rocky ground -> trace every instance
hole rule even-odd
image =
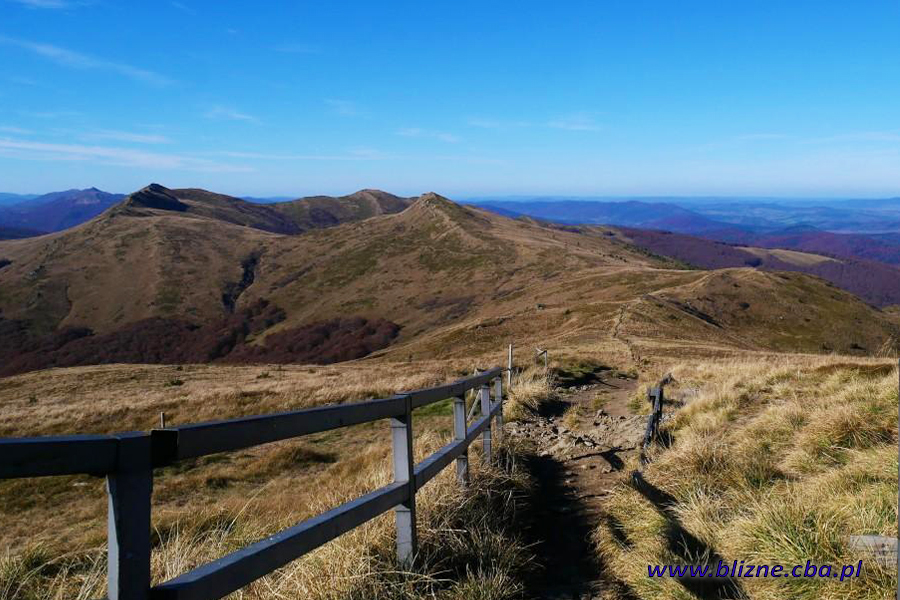
[[[539,485],[534,519],[528,535],[535,540],[535,553],[541,557],[542,567],[535,576],[528,594],[533,597],[560,600],[600,598],[605,587],[602,567],[589,537],[604,518],[603,499],[616,480],[620,479],[628,458],[639,454],[647,416],[636,415],[628,406],[637,384],[634,379],[606,371],[597,382],[560,389],[558,397],[545,404],[540,414],[526,420],[507,424],[505,430],[509,435],[527,438],[537,445],[537,456],[530,465]]]

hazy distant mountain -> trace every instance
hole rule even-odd
[[[25,202],[36,198],[40,195],[34,194],[22,194],[0,193],[0,206]]]
[[[635,200],[609,202],[592,199],[538,199],[508,200],[481,199],[474,202],[499,214],[513,217],[525,215],[565,224],[596,224],[664,231],[701,236],[712,240],[771,248],[795,250],[900,265],[900,199],[848,200],[749,199],[717,198],[665,198],[666,202]]]
[[[526,198],[522,197],[492,198],[472,198],[470,202],[507,215],[518,214],[571,224],[601,224],[671,230],[682,233],[699,234],[714,230],[716,225],[720,228],[735,228],[756,233],[771,233],[793,227],[810,227],[829,232],[870,234],[900,231],[900,198],[876,199],[822,199],[694,197],[600,198]]]
[[[693,211],[668,203],[646,202],[633,200],[621,202],[609,202],[574,200],[546,201],[492,201],[477,202],[479,206],[506,216],[528,216],[568,224],[601,224],[654,229],[669,229],[687,233],[701,233],[729,228],[730,224],[712,219]]]
[[[14,204],[0,207],[0,226],[49,232],[58,231],[80,224],[100,214],[120,201],[125,195],[108,193],[94,188],[82,190],[75,189],[47,194]]]

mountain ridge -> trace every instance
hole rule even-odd
[[[688,270],[682,263],[647,250],[603,227],[558,225],[529,219],[511,219],[431,193],[389,205],[405,209],[293,234],[266,230],[242,200],[202,190],[175,190],[148,186],[87,223],[43,237],[0,242],[0,326],[19,346],[5,361],[34,368],[93,360],[139,360],[157,362],[171,356],[156,350],[159,336],[185,340],[183,344],[217,360],[315,360],[332,334],[359,340],[359,350],[387,356],[441,356],[479,350],[507,338],[539,342],[552,330],[555,337],[578,343],[641,344],[640,340],[690,340],[734,347],[820,352],[826,346],[852,353],[900,339],[900,330],[891,315],[883,314],[852,295],[802,273],[764,273],[751,268],[713,271]],[[810,323],[808,314],[835,322],[827,330]],[[775,326],[785,331],[784,337],[768,331]],[[98,351],[98,343],[119,353]],[[287,349],[308,347],[301,355]],[[795,310],[801,298],[805,311]]]

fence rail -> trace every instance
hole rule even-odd
[[[468,483],[468,448],[480,435],[484,460],[491,460],[492,428],[501,433],[503,403],[502,368],[496,368],[442,386],[400,393],[387,398],[287,412],[120,434],[0,439],[0,479],[60,475],[85,474],[106,476],[108,493],[108,596],[110,600],[217,600],[393,508],[395,512],[398,559],[409,564],[416,552],[415,493],[454,461],[460,486]],[[235,450],[390,418],[394,479],[392,483],[154,587],[150,585],[150,541],[153,470],[186,459]],[[454,440],[416,465],[413,454],[413,410],[449,398],[453,399]],[[466,411],[465,393],[476,389],[482,416],[469,425]]]

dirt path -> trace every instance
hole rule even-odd
[[[646,421],[645,417],[635,415],[627,405],[636,386],[636,381],[606,371],[594,383],[562,389],[559,399],[547,404],[541,414],[528,421],[508,424],[508,430],[513,435],[529,438],[537,444],[538,456],[529,465],[538,482],[534,518],[527,531],[543,568],[533,579],[527,594],[533,598],[562,600],[599,598],[604,585],[601,567],[589,537],[604,517],[602,506],[603,498],[621,474],[626,458],[638,452]]]

